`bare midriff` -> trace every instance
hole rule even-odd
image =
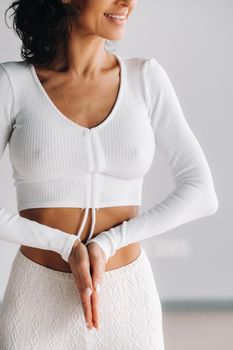
[[[59,229],[69,234],[77,234],[78,231],[82,222],[85,210],[80,208],[31,208],[20,211],[19,215],[25,218],[36,221],[51,227]],[[120,224],[124,221],[134,217],[138,215],[139,206],[114,206],[116,207],[99,208],[96,212],[96,219],[93,237],[97,236],[100,233]],[[61,255],[53,251],[35,248],[23,245],[21,245],[20,250],[26,257],[39,264],[55,270],[66,272],[71,272],[69,263],[62,259]],[[128,264],[135,260],[140,255],[141,247],[140,242],[135,242],[117,250],[115,254],[109,258],[105,266],[105,271],[112,270]],[[85,244],[91,228],[91,209],[90,207],[87,220],[81,235],[81,241]]]

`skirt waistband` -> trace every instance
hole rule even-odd
[[[35,262],[27,257],[22,253],[20,249],[18,249],[14,261],[14,265],[17,264],[23,265],[27,266],[31,268],[36,272],[34,273],[38,273],[49,278],[62,280],[68,282],[73,282],[74,278],[73,274],[71,272],[67,272],[56,270],[53,269],[42,265]],[[112,275],[116,273],[120,273],[133,272],[131,271],[137,267],[144,259],[147,255],[142,245],[141,247],[141,251],[137,258],[130,263],[128,264],[112,270],[105,271],[105,274],[110,277]]]

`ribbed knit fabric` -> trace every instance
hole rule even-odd
[[[185,119],[181,107],[167,73],[155,58],[133,57],[121,57],[117,55],[121,70],[120,88],[117,99],[109,115],[98,126],[91,128],[83,127],[62,114],[51,100],[37,77],[34,67],[23,61],[9,61],[0,64],[0,157],[8,142],[16,189],[18,210],[39,207],[81,207],[86,208],[83,225],[77,235],[71,235],[23,218],[9,212],[3,207],[0,211],[0,239],[45,249],[50,249],[60,253],[64,260],[67,260],[75,239],[80,238],[87,216],[87,209],[92,207],[92,225],[86,244],[96,242],[104,251],[107,259],[115,254],[116,250],[131,243],[149,238],[201,217],[214,214],[219,206],[211,173],[203,151]],[[141,199],[143,180],[151,166],[156,149],[160,149],[168,161],[176,187],[164,199],[149,210],[92,238],[94,231],[96,208],[126,205],[141,205]]]
[[[106,271],[101,285],[100,302],[100,326],[98,331],[94,328],[88,330],[86,324],[79,294],[75,287],[73,274],[49,269],[30,260],[18,250],[12,266],[2,305],[0,321],[0,350],[7,350],[137,350],[164,350],[163,327],[161,305],[150,262],[143,247],[140,255],[131,263],[114,270]]]
[[[142,79],[140,83],[144,88],[144,93],[147,109],[146,118],[149,118],[151,127],[147,134],[142,128],[138,136],[134,136],[136,141],[139,136],[145,143],[142,148],[147,148],[148,142],[145,137],[152,138],[152,130],[155,143],[155,149],[159,149],[167,161],[175,183],[175,188],[169,193],[165,197],[160,203],[156,203],[153,207],[138,216],[122,222],[121,224],[99,234],[95,237],[88,240],[86,244],[93,242],[97,243],[104,251],[107,259],[115,254],[117,249],[132,243],[153,237],[181,225],[199,218],[214,214],[218,208],[218,200],[215,189],[211,172],[204,153],[197,139],[191,129],[183,113],[181,106],[169,77],[164,69],[155,58],[144,60],[142,67]],[[134,104],[134,110],[137,111],[141,100],[136,88],[136,98],[130,103]],[[132,81],[136,86],[137,77]],[[121,156],[124,163],[124,152]],[[138,117],[136,114],[136,125]]]

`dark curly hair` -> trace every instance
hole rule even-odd
[[[67,44],[72,23],[75,18],[75,21],[82,10],[79,4],[63,3],[62,0],[20,0],[12,2],[5,12],[5,21],[7,26],[6,15],[9,10],[13,8],[13,29],[22,41],[21,51],[20,54],[23,60],[39,66],[48,66],[56,57],[61,49],[64,53]],[[106,39],[105,43],[108,44]]]

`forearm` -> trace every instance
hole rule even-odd
[[[77,236],[62,231],[58,229],[54,228],[48,226],[26,218],[21,217],[19,214],[12,213],[8,211],[4,208],[0,208],[0,240],[9,242],[47,250],[51,250],[60,254],[64,260],[68,262],[68,258],[73,246],[74,241],[77,240]]]
[[[101,233],[87,242],[86,244],[93,242],[97,243],[101,247],[105,254],[107,259],[115,254],[116,251],[122,247],[135,242],[150,238],[177,227],[183,224],[190,222],[199,218],[211,215],[215,213],[218,207],[218,201],[214,190],[205,191],[201,191],[189,185],[182,185],[177,187],[162,201],[150,209],[136,217],[125,221],[121,224]]]

